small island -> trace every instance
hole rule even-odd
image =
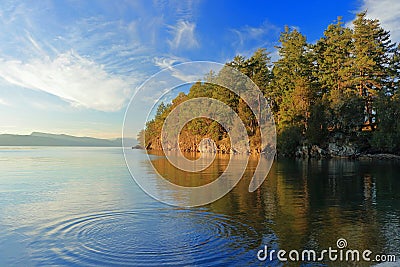
[[[400,149],[400,46],[391,42],[390,33],[381,27],[379,20],[368,19],[365,12],[360,12],[350,27],[346,27],[340,17],[332,24],[327,27],[322,37],[315,43],[309,43],[304,35],[297,30],[286,27],[280,36],[278,50],[280,58],[272,63],[268,52],[261,47],[249,59],[239,55],[225,65],[243,72],[259,87],[268,101],[275,119],[277,134],[277,154],[284,157],[321,158],[338,157],[368,159],[399,159]],[[227,104],[237,113],[244,123],[250,140],[250,149],[247,153],[263,153],[260,143],[260,134],[255,116],[241,98],[225,88],[213,84],[211,80],[218,78],[218,74],[210,72],[206,83],[196,82],[187,94],[181,93],[169,103],[159,105],[156,115],[138,135],[140,145],[149,150],[161,150],[160,136],[163,123],[170,112],[179,104],[189,99],[201,97],[214,98]],[[180,136],[180,148],[186,152],[200,152],[199,141],[206,138],[214,139],[218,153],[232,153],[227,133],[220,124],[210,119],[200,118],[191,121],[185,125]]]

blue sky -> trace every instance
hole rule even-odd
[[[321,37],[325,28],[340,15],[346,23],[351,23],[358,11],[368,9],[370,17],[380,19],[383,26],[391,32],[393,41],[400,41],[400,0],[330,1],[139,1],[6,1],[0,2],[0,133],[28,134],[33,131],[38,131],[100,137],[120,137],[126,107],[136,88],[153,74],[174,64],[196,60],[214,61],[224,63],[238,54],[249,56],[259,47],[266,47],[274,59],[278,58],[274,47],[285,25],[295,27],[307,36],[309,42],[314,42]]]

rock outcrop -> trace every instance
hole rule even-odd
[[[217,153],[217,147],[215,143],[212,139],[208,138],[204,139],[203,139],[198,146],[198,149],[200,153]]]
[[[324,149],[316,145],[307,145],[299,146],[296,151],[295,156],[301,158],[318,158],[316,159],[325,158],[354,158],[358,156],[357,148],[353,144],[349,143],[345,144],[333,143],[328,143],[328,147]]]
[[[328,154],[332,157],[347,157],[345,158],[352,157],[356,157],[357,155],[357,150],[355,146],[353,144],[349,143],[342,144],[336,143],[329,143],[328,146],[327,150]]]

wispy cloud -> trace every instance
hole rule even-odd
[[[185,59],[178,57],[170,55],[169,56],[157,57],[154,58],[154,64],[159,67],[159,68],[164,69],[166,68],[171,69],[174,64],[182,63],[186,61]]]
[[[123,78],[109,73],[104,70],[104,67],[89,59],[83,57],[72,50],[65,53],[60,54],[52,60],[48,57],[32,59],[26,62],[15,60],[8,60],[0,59],[0,77],[12,84],[30,89],[39,90],[55,95],[76,106],[81,106],[103,111],[116,111],[122,108],[130,93],[130,84]]]
[[[233,33],[233,39],[232,46],[235,47],[237,53],[244,54],[247,56],[248,53],[252,53],[254,49],[261,47],[273,48],[274,43],[271,43],[271,40],[276,40],[279,35],[281,29],[277,26],[266,21],[261,24],[261,25],[256,27],[247,25],[237,29],[231,29],[231,33]]]
[[[364,0],[361,8],[359,11],[367,10],[367,14],[368,18],[375,19],[379,19],[383,28],[390,31],[392,40],[396,42],[400,42],[400,1],[396,0],[382,0],[378,1],[374,0]]]
[[[256,40],[263,41],[270,35],[275,35],[279,33],[280,29],[280,28],[266,21],[263,23],[258,27],[253,27],[248,25],[241,27],[243,28],[235,29],[230,30],[237,35],[237,41],[239,45],[244,45],[246,41]]]
[[[179,20],[176,25],[174,25],[169,27],[171,31],[172,37],[172,39],[168,41],[169,44],[172,49],[190,49],[199,47],[199,44],[195,36],[195,30],[196,26],[195,23],[187,22],[189,21]]]
[[[137,2],[126,5],[137,13],[127,20],[111,14],[107,10],[114,10],[121,14],[126,11],[120,9],[123,5],[109,3],[97,6],[102,12],[94,16],[86,12],[86,3],[74,3],[67,7],[76,12],[76,16],[60,19],[55,12],[48,12],[59,6],[48,3],[37,7],[24,4],[0,4],[0,25],[4,25],[4,31],[0,32],[0,39],[4,40],[0,46],[0,77],[12,85],[48,93],[60,98],[76,107],[83,107],[103,111],[117,111],[124,107],[135,88],[155,71],[157,67],[164,68],[185,60],[175,56],[173,52],[199,47],[195,32],[196,24],[192,22],[198,1],[154,1],[152,5]],[[159,41],[171,38],[166,42]],[[173,21],[177,23],[169,27]],[[180,14],[171,16],[175,12]]]
[[[184,61],[193,53],[192,49],[200,47],[196,26],[199,1],[195,0],[182,1],[176,0],[98,2],[73,1],[61,2],[50,0],[33,4],[28,2],[24,3],[11,0],[0,3],[0,87],[0,107],[9,113],[3,117],[12,118],[12,121],[2,121],[8,124],[17,124],[19,129],[56,129],[54,123],[61,129],[73,128],[82,131],[81,125],[75,127],[76,119],[69,114],[77,114],[86,124],[95,118],[101,121],[113,122],[114,132],[119,125],[124,108],[139,85],[160,68],[171,68],[176,64]],[[11,102],[15,113],[9,108],[3,108]],[[33,119],[26,119],[26,109]],[[145,94],[153,96],[151,92]],[[105,127],[99,131],[106,131]]]
[[[199,0],[187,0],[183,1],[179,0],[153,0],[153,7],[164,12],[166,11],[166,12],[174,14],[175,16],[185,20],[190,20],[194,18],[192,17],[195,17],[198,10],[198,5],[199,5],[201,1]]]
[[[117,111],[122,109],[130,97],[133,90],[146,76],[147,68],[154,67],[150,56],[153,52],[141,37],[143,33],[136,31],[141,28],[137,23],[139,19],[126,22],[115,20],[106,19],[100,16],[96,17],[82,17],[68,24],[51,24],[56,28],[44,33],[37,23],[43,16],[39,16],[43,10],[31,9],[24,5],[5,7],[0,5],[0,23],[4,28],[0,35],[3,41],[0,45],[0,77],[10,84],[29,89],[45,92],[58,97],[75,107],[80,107],[104,111]],[[4,10],[10,10],[7,14]],[[152,28],[161,27],[156,25]]]
[[[149,56],[155,52],[152,46],[155,37],[148,40],[149,36],[156,35],[157,31],[160,26],[162,19],[154,19],[148,18],[145,23],[135,20],[125,23],[118,20],[113,21],[105,20],[100,17],[91,17],[89,18],[84,18],[78,21],[73,25],[68,27],[68,30],[65,36],[58,36],[59,43],[68,48],[73,47],[79,54],[87,56],[102,64],[106,70],[125,75],[130,75],[143,76],[138,73],[144,73],[144,63],[152,64]],[[143,34],[143,28],[148,34]]]

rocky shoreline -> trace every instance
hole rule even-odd
[[[304,159],[311,158],[319,159],[326,158],[342,158],[347,159],[370,160],[393,160],[400,161],[400,156],[398,155],[386,153],[367,153],[359,152],[356,146],[350,143],[341,145],[334,143],[329,143],[327,148],[323,149],[316,145],[308,146],[306,145],[298,147],[295,154],[295,157]]]
[[[400,161],[400,156],[392,154],[387,154],[381,153],[383,154],[367,154],[361,155],[357,158],[360,160],[371,160],[375,159],[380,160],[396,160]]]
[[[327,149],[323,149],[316,145],[308,146],[304,145],[297,148],[295,155],[296,158],[307,159],[330,159],[334,158],[341,159],[372,160],[381,160],[400,161],[400,156],[398,155],[386,153],[359,153],[354,145],[348,144],[340,146],[336,144],[329,143]],[[236,151],[230,150],[226,152],[222,152],[217,149],[213,146],[209,146],[203,144],[198,152],[199,153],[206,153],[229,154],[243,154]],[[137,145],[131,148],[134,149],[145,149],[141,146]],[[279,157],[286,157],[285,155],[281,155],[280,156],[278,152]],[[148,149],[153,150],[158,151],[158,149]],[[253,154],[255,153],[246,152],[249,154]]]

